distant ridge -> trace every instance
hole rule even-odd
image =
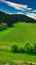
[[[36,19],[35,21],[34,19],[24,15],[20,14],[13,14],[15,15],[11,14],[13,15],[7,14],[5,13],[0,11],[0,23],[3,22],[7,22],[5,23],[11,22],[12,23],[21,21],[20,22],[34,23],[36,23]]]

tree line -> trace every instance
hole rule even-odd
[[[0,12],[0,23],[3,23],[1,22],[6,23],[7,23],[8,26],[12,26],[14,24],[12,23],[19,22],[23,22],[32,23],[36,23],[36,20],[33,19],[27,16],[19,14],[13,15],[6,14],[2,12]]]

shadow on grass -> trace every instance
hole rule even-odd
[[[9,30],[7,29],[2,29],[4,30],[0,30],[0,32],[4,31],[5,30]]]

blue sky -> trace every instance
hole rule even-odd
[[[23,14],[32,18],[36,19],[36,0],[0,0],[0,11],[2,11],[8,14]]]
[[[34,9],[36,9],[36,0],[7,0],[9,1],[21,4],[29,5],[27,6],[30,7]]]

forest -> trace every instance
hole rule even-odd
[[[33,19],[29,17],[24,15],[18,14],[14,15],[16,14],[12,15],[10,15],[0,11],[0,23],[3,23],[1,22],[6,23],[7,23],[8,26],[12,26],[13,24],[13,23],[21,21],[19,22],[23,22],[22,21],[24,22],[31,23],[36,23],[36,20]]]

